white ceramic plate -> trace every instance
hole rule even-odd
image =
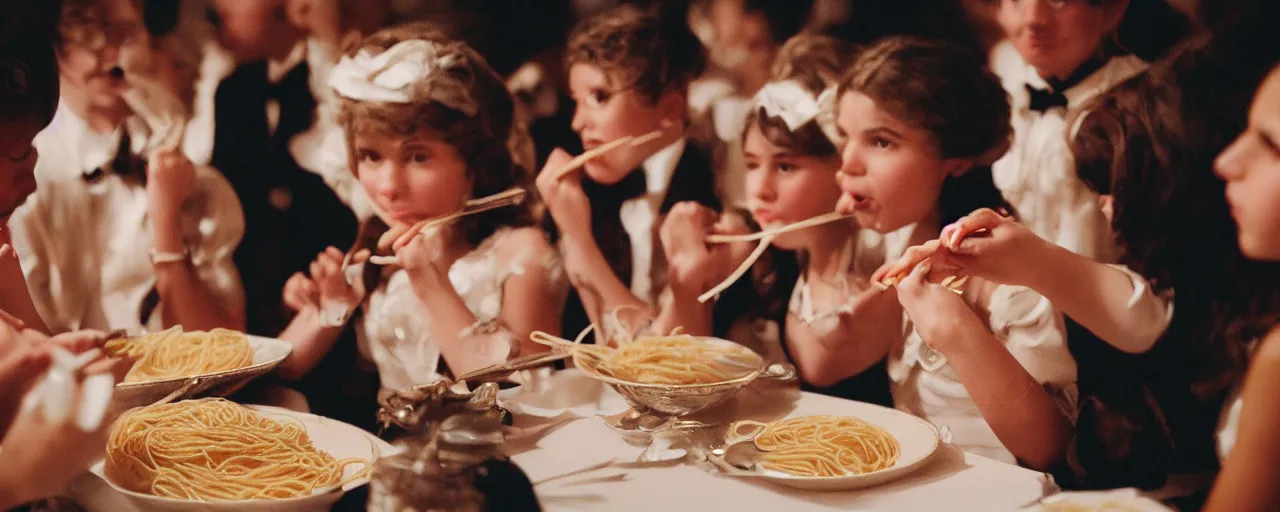
[[[176,391],[183,390],[178,399],[200,396],[225,396],[239,390],[250,381],[274,370],[291,352],[292,344],[276,339],[251,335],[247,335],[247,340],[254,352],[253,363],[247,367],[193,376],[116,384],[113,396],[111,410],[118,412],[134,407],[152,404]],[[192,379],[198,379],[193,384]]]
[[[893,467],[867,474],[832,477],[804,477],[766,469],[757,470],[762,478],[783,485],[806,490],[835,491],[863,488],[878,485],[902,478],[923,466],[939,445],[940,439],[936,428],[927,421],[903,412],[875,405],[858,402],[846,402],[840,414],[858,418],[885,429],[898,440],[901,448],[900,456]],[[796,414],[787,417],[804,416],[808,414]]]
[[[368,476],[347,483],[342,490],[314,496],[282,500],[257,500],[214,502],[206,503],[153,496],[130,491],[117,486],[104,476],[104,460],[90,467],[90,472],[80,477],[71,487],[72,498],[89,512],[126,511],[149,512],[244,511],[267,512],[283,512],[328,510],[340,499],[344,492],[368,483]],[[298,421],[304,425],[314,446],[338,459],[355,457],[369,460],[371,465],[377,458],[394,454],[401,450],[353,426],[331,419],[274,407],[251,405],[246,406],[268,417],[289,421]],[[346,475],[354,474],[362,469],[358,464],[346,467]]]

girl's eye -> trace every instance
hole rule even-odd
[[[380,162],[382,158],[380,154],[374,151],[366,150],[359,150],[358,153],[358,161],[363,162],[375,163]]]
[[[602,90],[594,90],[587,95],[584,103],[589,106],[598,107],[607,103],[612,98],[612,94],[608,91]]]
[[[887,149],[892,147],[893,143],[887,139],[883,137],[874,137],[872,141],[875,147],[883,149]]]
[[[747,161],[744,165],[745,169],[749,171],[754,171],[760,169],[760,164],[755,161]]]
[[[29,158],[35,153],[35,149],[34,145],[32,145],[27,147],[26,151],[17,157],[10,157],[8,158],[11,162],[16,163],[20,163],[25,161]]]
[[[777,166],[779,171],[785,173],[790,172],[797,169],[793,164],[785,162],[780,162]]]
[[[408,161],[412,163],[419,164],[424,163],[429,160],[429,155],[424,152],[414,152],[408,155]]]

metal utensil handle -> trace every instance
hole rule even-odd
[[[797,377],[797,371],[794,365],[787,363],[774,363],[767,366],[758,378],[789,382],[794,381]]]

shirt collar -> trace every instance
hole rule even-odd
[[[1075,109],[1098,94],[1143,71],[1147,64],[1137,57],[1132,55],[1111,58],[1087,76],[1081,79],[1073,85],[1062,91],[1068,100],[1068,108]],[[1049,83],[1038,74],[1032,66],[1026,64],[1026,84],[1038,89],[1052,89]]]
[[[86,121],[71,111],[64,102],[60,102],[52,122],[37,138],[45,148],[49,148],[48,144],[57,142],[76,164],[63,168],[46,170],[61,176],[72,176],[91,173],[109,163],[115,158],[123,134],[127,129],[131,136],[131,148],[136,153],[140,152],[147,139],[145,127],[139,118],[131,117],[113,132],[101,133],[90,130]],[[57,161],[69,164],[68,160],[59,157]],[[43,149],[41,153],[48,153],[50,149]]]
[[[682,137],[675,142],[660,150],[644,160],[642,167],[644,171],[646,180],[646,191],[650,194],[664,194],[669,187],[676,168],[687,144],[687,140]]]
[[[276,61],[272,60],[268,61],[268,81],[271,83],[277,83],[283,80],[284,76],[307,60],[309,53],[309,40],[303,40],[298,43],[284,60],[280,61]]]

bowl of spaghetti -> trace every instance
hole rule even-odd
[[[105,459],[89,470],[107,486],[73,485],[76,501],[109,509],[128,508],[150,511],[228,510],[264,510],[281,511],[326,510],[339,500],[344,492],[368,482],[371,465],[377,458],[394,453],[396,449],[359,429],[330,419],[271,407],[243,406],[218,398],[202,398],[134,409],[123,414],[110,429]]]
[[[753,476],[760,476],[791,487],[815,490],[844,490],[875,485],[903,476],[921,466],[940,444],[936,430],[926,422],[901,412],[867,404],[863,404],[872,420],[852,416],[818,415],[793,417],[767,423],[745,420],[733,423],[728,429],[723,461]]]
[[[180,398],[202,395],[223,396],[233,393],[253,379],[270,372],[290,354],[293,345],[280,340],[249,335],[226,329],[184,332],[179,326],[167,330],[140,336],[110,341],[104,348],[108,355],[131,358],[135,363],[122,382],[116,385],[111,410],[118,411],[153,403],[178,391]]]
[[[744,387],[759,378],[790,380],[795,378],[794,369],[786,365],[765,365],[762,357],[742,345],[723,339],[682,335],[643,337],[615,348],[590,345],[575,345],[574,364],[588,375],[610,385],[637,410],[675,416],[683,416],[723,403]]]

